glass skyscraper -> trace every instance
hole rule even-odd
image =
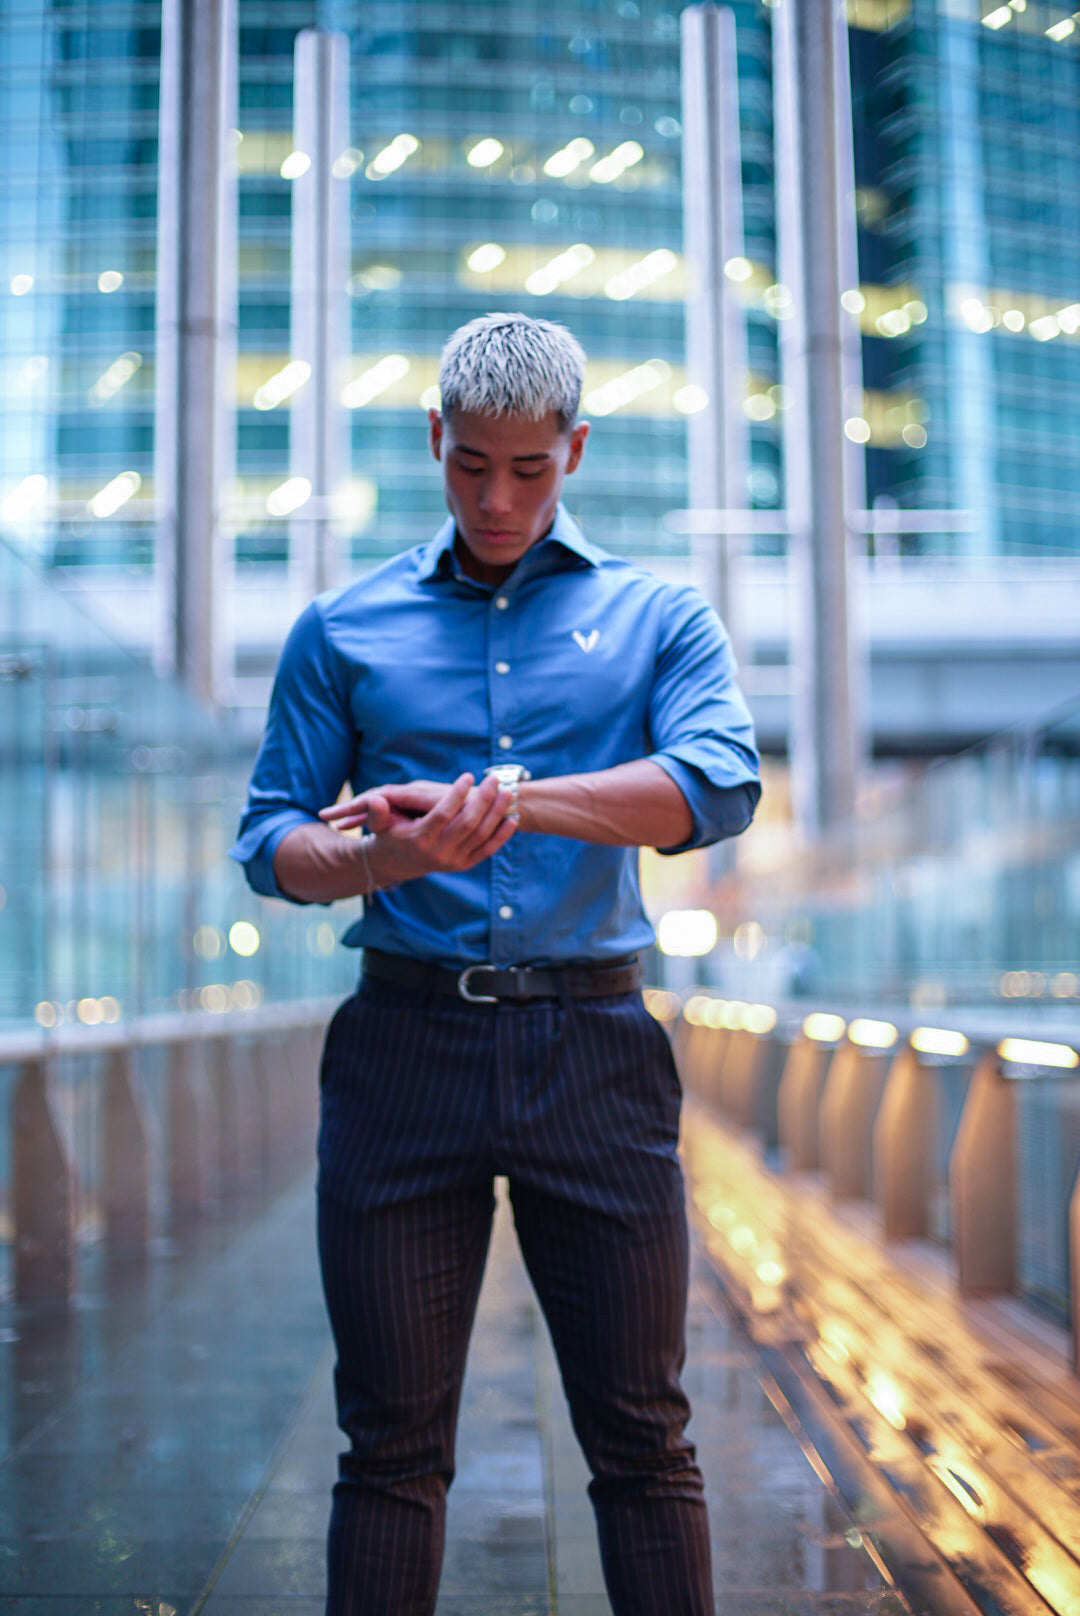
[[[1044,0],[975,5],[969,0],[913,0],[912,4],[855,5],[854,16],[876,26],[851,30],[864,377],[875,406],[867,452],[867,489],[905,506],[969,510],[973,531],[953,543],[988,554],[1076,554],[1080,549],[1080,278],[1076,269],[1080,254],[1080,14]]]
[[[429,535],[443,513],[439,481],[426,449],[424,407],[433,397],[439,346],[455,325],[486,310],[525,308],[570,324],[590,355],[584,410],[596,423],[584,466],[566,489],[569,503],[597,541],[641,557],[677,557],[685,548],[663,517],[686,502],[686,413],[698,403],[685,375],[680,161],[679,6],[659,0],[597,0],[535,5],[239,0],[236,484],[230,493],[238,577],[267,576],[287,558],[288,524],[265,504],[289,473],[289,284],[294,40],[302,27],[341,29],[350,40],[350,362],[353,381],[348,552],[353,569]],[[969,510],[971,533],[903,540],[907,546],[1075,554],[1079,549],[1080,261],[1080,26],[1062,7],[1029,0],[980,11],[964,0],[853,0],[849,6],[861,284],[846,293],[862,319],[868,503]],[[88,579],[145,574],[153,559],[156,166],[161,6],[130,1],[7,0],[0,11],[0,145],[7,175],[0,212],[4,369],[0,523],[8,539]],[[785,291],[776,285],[770,7],[737,0],[745,260],[727,267],[748,309],[749,504],[784,503],[776,333]]]

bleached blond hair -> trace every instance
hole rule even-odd
[[[554,410],[564,433],[575,423],[584,377],[585,353],[571,332],[562,325],[522,313],[495,313],[482,316],[456,329],[442,349],[439,374],[442,413],[447,416],[458,410],[497,416],[519,415],[538,420]]]

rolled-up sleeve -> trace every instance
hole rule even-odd
[[[229,850],[229,856],[243,865],[249,885],[257,892],[299,903],[279,888],[272,868],[275,851],[290,829],[317,818],[319,808],[335,801],[353,768],[358,737],[351,717],[347,679],[339,658],[329,642],[320,603],[314,600],[299,616],[286,640],[274,681],[265,731],[257,756],[235,844]]]
[[[650,760],[663,768],[681,789],[692,814],[692,837],[678,846],[658,850],[666,855],[704,846],[747,829],[760,798],[759,761],[751,716],[735,679],[736,669],[729,638],[717,614],[695,589],[674,589],[665,605],[649,707],[649,723],[652,746]]]

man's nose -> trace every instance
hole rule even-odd
[[[485,479],[481,491],[480,506],[483,511],[490,514],[508,513],[512,508],[512,497],[510,485],[507,479],[497,475],[492,475]]]

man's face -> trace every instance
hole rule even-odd
[[[433,409],[429,413],[431,450],[442,466],[446,502],[468,555],[461,557],[465,570],[483,581],[496,583],[505,577],[529,547],[546,533],[554,519],[564,477],[578,467],[589,428],[584,422],[562,432],[554,410],[540,420],[458,411],[446,420]]]

